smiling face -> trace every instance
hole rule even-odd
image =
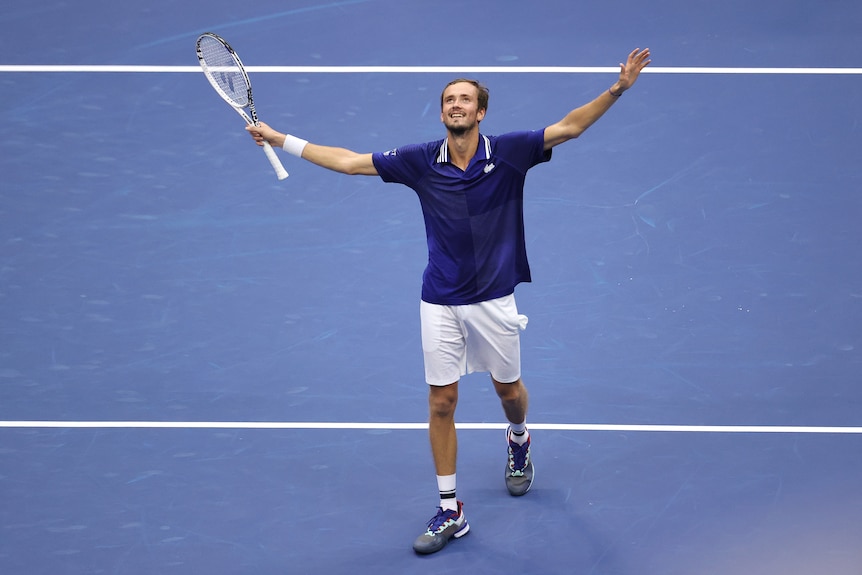
[[[485,117],[487,103],[480,103],[480,89],[472,83],[467,81],[457,81],[447,86],[441,97],[441,120],[451,135],[462,135],[478,127],[479,122]]]

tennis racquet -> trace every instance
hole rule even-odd
[[[259,122],[254,105],[250,81],[241,61],[231,46],[220,36],[209,32],[201,35],[196,41],[196,51],[199,62],[208,81],[220,96],[245,119],[248,124],[258,126]],[[286,179],[289,175],[269,143],[264,142],[263,150],[275,170],[279,180]],[[248,114],[243,110],[248,109]]]

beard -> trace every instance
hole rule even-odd
[[[462,124],[455,124],[447,122],[445,126],[450,133],[454,136],[462,136],[464,135],[476,127],[475,123],[470,125]]]

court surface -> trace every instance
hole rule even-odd
[[[857,2],[570,2],[419,3],[394,0],[122,3],[88,1],[21,3],[0,8],[0,426],[0,571],[4,574],[393,574],[492,573],[642,575],[858,575],[862,569],[862,417],[862,336],[860,69]],[[520,310],[531,318],[521,341],[537,476],[532,492],[516,500],[504,491],[503,415],[486,374],[469,375],[461,382],[458,488],[472,532],[432,557],[415,557],[410,545],[435,510],[437,495],[427,438],[418,303],[426,252],[420,209],[412,191],[371,178],[342,176],[282,154],[290,178],[280,183],[242,125],[196,70],[194,39],[205,30],[224,35],[251,70],[260,119],[306,139],[368,152],[442,137],[438,96],[447,80],[475,75],[492,89],[484,133],[543,128],[609,87],[618,63],[635,47],[651,47],[654,64],[597,125],[529,173],[525,219],[533,281],[516,290]]]

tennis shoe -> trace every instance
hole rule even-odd
[[[511,439],[511,430],[507,428],[506,434],[508,447],[508,460],[505,471],[505,478],[506,486],[510,494],[514,496],[521,496],[525,494],[530,490],[534,476],[534,468],[530,452],[530,447],[531,441],[529,437],[525,443],[520,445]]]
[[[451,538],[459,538],[467,534],[470,529],[463,512],[463,503],[458,501],[456,511],[443,509],[438,506],[436,515],[429,521],[427,530],[416,539],[413,544],[414,551],[419,554],[430,554],[441,550]]]

